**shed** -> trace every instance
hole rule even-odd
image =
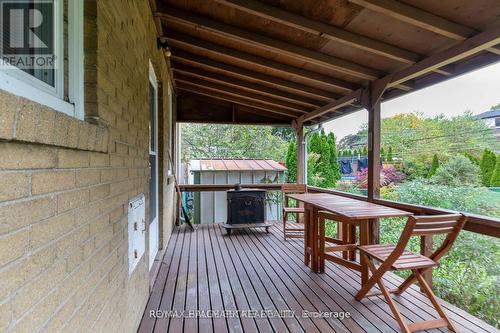
[[[286,167],[276,161],[259,159],[201,159],[201,160],[190,160],[190,182],[194,184],[234,184],[239,183],[248,184],[271,183],[283,183]],[[227,203],[226,192],[199,192],[194,194],[194,221],[197,223],[202,223],[225,222],[227,218]],[[281,201],[278,193],[268,192],[266,200],[266,212],[268,220],[276,220],[280,218],[280,213]]]

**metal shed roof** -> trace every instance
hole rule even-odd
[[[191,171],[284,171],[288,169],[277,162],[272,160],[252,159],[202,159],[200,160],[191,160]]]

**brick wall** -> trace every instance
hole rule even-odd
[[[128,276],[127,204],[129,199],[141,193],[148,195],[149,112],[148,81],[149,58],[153,61],[159,79],[165,88],[168,81],[166,65],[156,46],[156,32],[147,0],[85,1],[86,25],[85,45],[86,113],[88,121],[80,121],[25,99],[0,91],[0,331],[25,332],[79,332],[134,332],[138,324],[148,297],[149,279],[147,247],[145,255],[132,275]],[[167,242],[172,226],[173,186],[163,192],[163,245]],[[168,122],[168,99],[163,97],[164,122]],[[169,142],[164,142],[164,148],[172,147]],[[164,177],[166,185],[169,177]]]

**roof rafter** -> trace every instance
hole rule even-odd
[[[288,65],[272,60],[234,49],[226,47],[206,41],[202,39],[176,32],[169,32],[167,38],[173,42],[172,44],[179,44],[205,50],[218,55],[236,60],[242,61],[251,65],[273,70],[278,71],[286,75],[291,75],[315,82],[346,92],[350,92],[360,87],[356,84],[343,80],[331,77],[318,73]]]
[[[314,99],[324,101],[330,101],[338,96],[332,93],[318,89],[302,85],[292,81],[285,80],[272,76],[258,72],[251,71],[244,68],[238,67],[192,54],[176,48],[171,57],[176,61],[196,67],[212,70],[220,71],[224,73],[254,82],[258,82],[262,84],[278,86],[283,90],[308,96]]]
[[[287,55],[304,61],[313,64],[355,77],[367,80],[377,79],[385,74],[381,71],[346,60],[279,40],[238,28],[237,27],[215,21],[205,17],[169,7],[168,9],[159,7],[160,13],[154,14],[168,20],[183,23],[208,32],[234,40],[259,47],[274,52]]]
[[[223,93],[194,85],[188,83],[182,82],[178,82],[178,88],[181,90],[187,91],[215,99],[221,100],[265,111],[267,116],[279,119],[283,119],[283,116],[288,117],[292,119],[296,118],[296,114],[289,111],[276,108],[249,100],[233,96]]]
[[[356,48],[376,54],[405,63],[412,64],[420,59],[420,55],[393,45],[389,44],[358,34],[318,21],[275,7],[253,0],[216,0],[216,1],[240,10],[281,23],[285,25],[329,39]]]
[[[229,87],[215,83],[202,79],[192,77],[182,74],[176,73],[175,76],[176,81],[195,86],[222,93],[228,95],[234,96],[238,98],[254,101],[262,105],[268,105],[277,109],[281,109],[285,115],[300,116],[308,111],[293,104],[281,101],[257,94],[243,91],[239,89]]]
[[[190,76],[229,86],[238,88],[271,97],[289,102],[308,108],[317,108],[323,104],[313,100],[306,99],[301,96],[294,95],[289,93],[283,92],[279,90],[253,83],[244,81],[230,77],[199,69],[194,67],[175,62],[173,64],[173,71],[179,73]]]
[[[372,85],[383,84],[388,88],[394,87],[409,80],[420,77],[431,72],[436,68],[448,65],[471,56],[487,49],[494,45],[500,43],[500,25],[488,30],[480,33],[448,49],[428,57],[403,70],[374,81]],[[366,94],[363,94],[364,89],[360,89],[305,115],[298,118],[296,122],[301,123],[312,120],[327,113],[356,102],[361,102]]]

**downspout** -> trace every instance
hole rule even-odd
[[[319,131],[323,128],[322,123],[321,123],[315,128],[309,128],[305,134],[304,135],[302,143],[303,147],[304,161],[304,184],[307,185],[308,181],[307,173],[308,171],[308,159],[307,144],[307,140],[309,136]]]

